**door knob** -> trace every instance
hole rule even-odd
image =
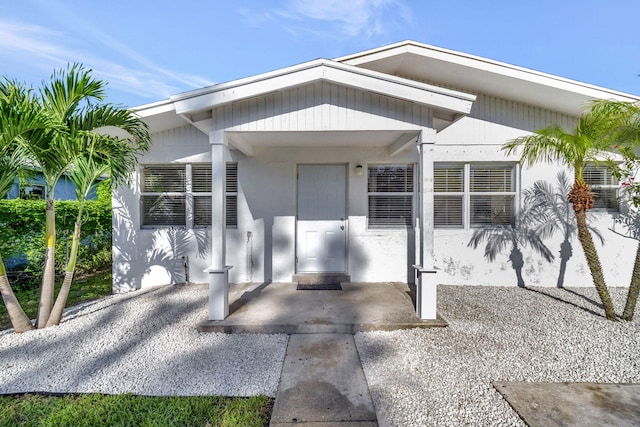
[[[342,230],[344,230],[344,225],[341,225],[340,228]]]

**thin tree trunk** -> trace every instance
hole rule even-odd
[[[81,221],[80,223],[81,209],[74,227],[71,249],[65,272],[65,276],[49,318],[47,322],[46,327],[57,325],[60,323],[67,300],[74,274],[79,246],[80,240]]]
[[[12,325],[16,333],[20,333],[34,329],[33,325],[19,303],[9,283],[4,264],[2,259],[0,256],[0,292]]]
[[[614,307],[604,278],[601,264],[593,241],[586,222],[586,210],[582,209],[575,211],[577,221],[578,237],[583,249],[594,283],[599,295],[605,311],[605,315],[608,320],[616,320],[616,316]]]
[[[626,301],[625,307],[623,312],[622,319],[628,321],[632,321],[638,297],[640,290],[640,244],[639,242],[637,250],[630,284]]]
[[[46,241],[45,260],[44,269],[40,292],[40,299],[36,323],[36,328],[43,328],[46,326],[53,304],[55,277],[55,241],[56,237],[55,226],[55,213],[53,200],[47,200],[46,209],[46,227],[45,231]]]

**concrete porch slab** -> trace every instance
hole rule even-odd
[[[223,321],[206,321],[201,323],[196,327],[202,332],[235,333],[291,334],[324,333],[354,334],[358,332],[419,328],[444,327],[448,324],[441,318],[434,320],[422,320],[417,317],[409,286],[401,283],[342,283],[342,291],[328,290],[297,291],[295,283],[266,283],[264,284],[242,284],[232,285],[230,292],[230,315]]]

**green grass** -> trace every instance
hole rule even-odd
[[[72,283],[66,306],[69,307],[84,301],[95,300],[112,293],[112,275],[110,271],[97,274],[76,280]],[[17,298],[29,318],[34,319],[37,315],[39,296],[39,285],[34,289],[23,290],[14,289]],[[0,329],[5,329],[11,326],[4,304],[0,303]],[[62,280],[58,279],[56,287],[56,295]]]
[[[0,426],[181,426],[211,426],[230,427],[235,426],[260,427],[268,425],[273,401],[263,396],[244,398],[229,398],[213,396],[178,397],[151,397],[145,396],[88,394],[82,395],[51,396],[32,394],[0,397]]]
[[[31,394],[0,396],[0,426],[183,426],[231,427],[236,426],[259,427],[268,425],[273,403],[272,399],[262,396],[246,398],[230,398],[215,396],[175,397],[155,397],[124,395],[105,395],[97,394],[54,396]],[[68,307],[83,301],[93,300],[111,294],[111,272],[105,272],[81,279],[72,284],[67,304]],[[16,296],[30,318],[35,318],[37,312],[39,293],[38,289],[32,290],[16,290]],[[10,325],[4,304],[0,304],[0,327],[9,327]]]

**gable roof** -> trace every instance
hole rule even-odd
[[[438,84],[477,94],[486,94],[505,99],[510,99],[564,113],[577,117],[588,102],[597,99],[611,99],[619,101],[633,102],[640,101],[640,97],[521,67],[477,56],[412,41],[405,41],[338,58],[335,61],[385,73]]]
[[[325,59],[320,59],[270,72],[174,95],[167,100],[138,107],[133,109],[144,118],[153,130],[166,129],[177,124],[175,115],[183,118],[182,125],[186,121],[193,124],[206,121],[210,116],[211,110],[231,103],[279,91],[311,84],[318,81],[323,81],[404,100],[431,107],[442,116],[451,121],[469,113],[476,95],[473,95],[354,66]]]
[[[372,92],[428,106],[434,109],[434,119],[439,122],[438,128],[444,127],[461,116],[469,113],[476,94],[484,94],[517,101],[578,117],[588,102],[597,99],[610,99],[629,102],[640,102],[640,97],[481,57],[412,41],[404,41],[331,60],[320,59],[249,77],[177,94],[166,100],[133,108],[155,132],[191,123],[207,132],[212,109],[237,101],[322,81]]]

